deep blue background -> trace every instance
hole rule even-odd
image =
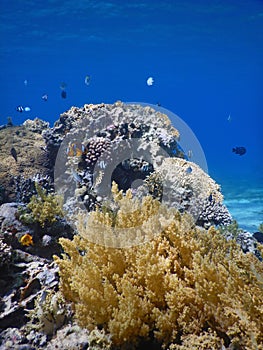
[[[118,100],[157,103],[179,115],[195,133],[205,152],[210,174],[220,182],[230,178],[234,181],[249,179],[251,184],[259,179],[263,172],[262,158],[263,140],[263,2],[254,0],[206,0],[179,1],[175,0],[122,1],[92,0],[48,0],[44,1],[24,0],[0,0],[0,124],[4,124],[8,116],[12,116],[14,123],[19,124],[28,118],[40,117],[53,123],[61,113],[73,105],[80,106],[86,103],[112,103]],[[246,146],[247,154],[241,157],[231,152],[234,146]],[[60,95],[60,84],[63,80],[67,83],[67,99],[63,100]],[[15,109],[19,104],[31,107],[31,112],[19,114]],[[156,81],[152,87],[147,86],[146,79],[152,75]],[[91,76],[90,86],[86,86],[84,81],[86,74]],[[49,97],[47,102],[42,101],[41,97],[46,92]],[[29,85],[23,85],[26,78]],[[231,113],[231,121],[227,120]]]

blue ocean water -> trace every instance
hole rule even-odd
[[[53,124],[60,114],[74,105],[81,106],[86,103],[112,103],[118,100],[160,104],[179,116],[192,130],[201,144],[207,160],[209,174],[221,184],[227,206],[242,227],[254,231],[263,220],[262,163],[263,135],[263,2],[259,0],[144,0],[140,1],[104,0],[45,0],[0,0],[0,124],[5,124],[9,115],[17,125],[29,118],[39,117]],[[232,153],[232,147],[245,146],[248,152],[242,156]],[[66,83],[67,99],[61,98],[61,81]],[[15,111],[18,105],[31,107],[31,111],[20,113]],[[155,84],[148,86],[146,81],[152,75]],[[86,75],[90,75],[90,85],[85,84]],[[48,101],[40,99],[43,94],[48,94]]]

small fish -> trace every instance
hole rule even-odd
[[[82,144],[78,145],[75,143],[72,144],[71,143],[69,147],[67,147],[66,152],[69,157],[71,157],[75,156],[80,157],[83,153],[85,150],[85,146]]]
[[[67,96],[67,94],[65,90],[62,90],[61,92],[61,96],[64,100]]]
[[[91,78],[88,74],[85,78],[85,84],[88,86],[90,84],[90,80]]]
[[[230,121],[231,123],[232,118],[231,120],[231,115],[230,113],[227,119],[229,123]]]
[[[10,151],[10,153],[17,163],[17,153],[15,148],[13,146]]]
[[[153,77],[149,77],[146,82],[148,86],[152,86],[154,82],[154,81]]]
[[[193,151],[192,150],[188,150],[187,155],[187,156],[190,160],[193,156]]]
[[[208,198],[209,202],[212,202],[213,198],[212,194],[210,194]]]
[[[27,112],[28,112],[32,109],[29,107],[24,107],[24,111]]]
[[[16,111],[22,113],[24,110],[23,106],[20,105],[16,107]]]
[[[64,89],[68,86],[67,85],[65,82],[61,82],[60,87],[61,90],[66,90]]]
[[[20,242],[23,246],[26,246],[33,245],[33,237],[29,234],[27,233],[25,234],[21,237]]]
[[[48,95],[47,94],[43,94],[45,95],[41,95],[43,96],[41,97],[44,102],[45,100],[45,103],[48,99]]]
[[[192,167],[189,166],[186,170],[187,175],[188,174],[192,173]]]
[[[245,154],[246,152],[246,148],[242,146],[240,147],[236,147],[232,149],[232,153],[233,152],[240,155],[240,156]]]
[[[27,86],[28,84],[28,80],[26,78],[24,81],[24,85]]]

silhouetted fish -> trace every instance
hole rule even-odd
[[[246,152],[246,148],[244,147],[236,147],[232,149],[232,153],[233,152],[240,155],[240,156],[245,154]]]
[[[10,151],[11,154],[17,163],[17,153],[14,147],[12,147]]]
[[[23,106],[20,105],[16,107],[16,111],[22,113],[24,110]]]
[[[65,99],[67,96],[67,94],[65,90],[62,90],[61,93],[61,97]]]

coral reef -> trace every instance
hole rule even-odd
[[[49,123],[42,120],[38,118],[33,119],[35,120],[27,119],[28,120],[24,121],[23,126],[30,131],[33,132],[41,134],[47,129],[49,128]]]
[[[119,188],[126,191],[130,188],[140,196],[142,191],[150,194],[183,212],[187,212],[194,216],[200,226],[208,227],[212,225],[224,225],[231,222],[231,217],[227,209],[222,203],[223,198],[218,185],[197,165],[188,161],[179,144],[179,131],[172,126],[168,117],[152,108],[126,104],[117,101],[114,105],[86,105],[82,108],[72,108],[61,116],[59,121],[46,135],[49,144],[60,145],[55,170],[56,190],[64,194],[64,208],[70,221],[74,223],[74,216],[81,210],[93,211],[98,206],[104,206],[104,201],[108,200],[112,181],[116,182]]]
[[[157,159],[161,155],[172,156],[185,157],[178,145],[179,132],[174,128],[166,115],[160,113],[149,107],[143,107],[139,105],[130,105],[117,102],[112,105],[101,104],[97,105],[86,105],[82,108],[72,108],[61,116],[60,120],[46,136],[49,145],[60,145],[55,171],[56,188],[64,194],[66,199],[65,207],[68,212],[74,212],[81,200],[88,211],[93,210],[100,204],[103,197],[107,198],[108,194],[102,194],[106,186],[110,192],[111,181],[117,182],[120,188],[126,190],[131,187],[133,182],[140,179],[144,180],[153,170],[153,154]],[[77,191],[70,191],[68,184],[70,177],[72,183],[77,182]],[[83,149],[79,157],[74,157],[74,146],[76,154]],[[61,134],[66,130],[66,136],[64,140]],[[110,174],[113,178],[108,178],[105,174]]]
[[[175,349],[180,349],[179,345],[183,343],[186,350],[197,341],[201,344],[209,344],[210,348],[224,344],[225,348],[234,348],[261,349],[263,342],[263,265],[253,254],[245,254],[233,240],[228,241],[212,227],[208,230],[198,228],[187,214],[182,215],[164,208],[171,217],[172,221],[161,233],[145,244],[134,246],[128,249],[114,249],[91,243],[86,237],[86,232],[79,231],[80,235],[74,236],[73,240],[59,239],[65,251],[63,258],[56,257],[55,260],[59,267],[61,291],[66,299],[72,302],[76,318],[80,326],[93,330],[98,325],[111,334],[113,344],[120,347],[130,344],[136,345],[141,338],[148,339],[152,337],[166,347],[173,342]],[[131,208],[135,200],[128,191],[126,201],[119,200],[114,222],[109,217],[108,211],[97,216],[103,227],[112,225],[130,227],[136,219],[138,212],[125,214],[128,200]],[[124,195],[120,193],[115,195],[115,201]],[[148,203],[142,203],[142,212]],[[95,219],[90,216],[87,221]]]
[[[263,311],[262,232],[251,234],[240,229],[224,205],[219,185],[196,164],[190,161],[180,145],[180,124],[173,127],[168,117],[148,106],[118,102],[111,104],[85,105],[81,108],[73,107],[61,115],[51,129],[48,123],[37,118],[25,121],[22,126],[14,126],[10,117],[7,124],[0,127],[0,350],[13,349],[135,349],[216,349],[220,350],[263,349]],[[57,194],[63,195],[64,203],[63,211]],[[51,262],[54,254],[56,263]]]

